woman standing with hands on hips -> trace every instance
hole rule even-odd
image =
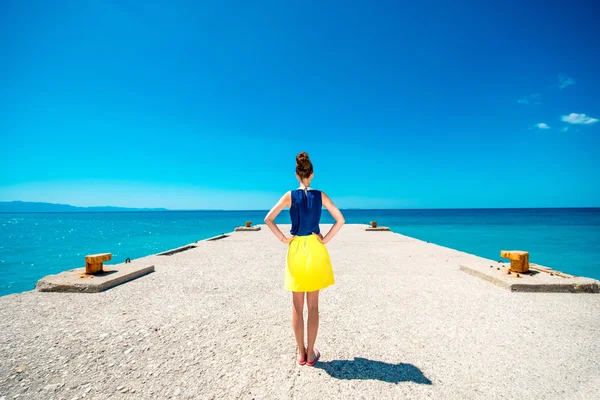
[[[292,319],[294,332],[298,347],[298,364],[314,366],[320,356],[319,351],[314,348],[319,324],[318,303],[319,290],[326,288],[334,283],[334,276],[328,252],[325,246],[337,233],[345,222],[342,214],[325,193],[311,188],[310,183],[314,176],[313,166],[306,152],[300,152],[296,158],[296,177],[301,185],[298,189],[286,192],[265,218],[265,222],[278,239],[288,246],[284,285],[285,289],[293,292],[293,308]],[[289,207],[292,226],[289,236],[284,235],[275,223],[275,218],[285,207]],[[321,234],[319,224],[323,205],[335,219],[335,223],[325,237]],[[304,344],[304,329],[303,312],[305,295],[308,311],[307,335],[308,339],[307,348]]]

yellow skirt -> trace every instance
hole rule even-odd
[[[334,283],[334,277],[330,258],[326,246],[320,242],[316,236],[312,235],[308,236],[297,236],[289,244],[287,255],[287,259],[284,284],[285,289],[294,292],[309,292],[324,289]]]

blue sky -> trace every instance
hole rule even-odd
[[[269,209],[284,191],[297,187],[294,174],[296,152],[308,151],[315,166],[313,186],[324,190],[343,208],[427,208],[600,206],[600,78],[600,16],[593,2],[504,3],[476,2],[280,2],[64,0],[54,2],[9,0],[0,2],[0,149],[0,200],[48,201],[80,205],[113,205],[143,207],[242,209]]]

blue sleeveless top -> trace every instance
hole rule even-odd
[[[313,233],[320,233],[320,228],[319,226],[322,208],[322,199],[321,192],[317,190],[311,189],[306,190],[301,189],[291,191],[291,201],[290,214],[292,225],[291,234],[298,236],[307,236]]]

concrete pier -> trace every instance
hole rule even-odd
[[[267,230],[232,232],[209,241],[201,241],[167,254],[140,258],[134,262],[155,267],[155,272],[99,293],[52,293],[35,291],[0,297],[0,398],[69,399],[143,398],[214,399],[364,398],[369,399],[429,398],[440,399],[487,399],[491,398],[580,399],[595,398],[600,390],[600,295],[585,293],[518,293],[461,271],[461,266],[486,267],[496,262],[386,231],[368,233],[363,225],[346,225],[328,246],[334,268],[336,283],[320,293],[320,327],[317,346],[323,356],[314,368],[297,365],[291,321],[291,294],[283,290],[286,247]]]

